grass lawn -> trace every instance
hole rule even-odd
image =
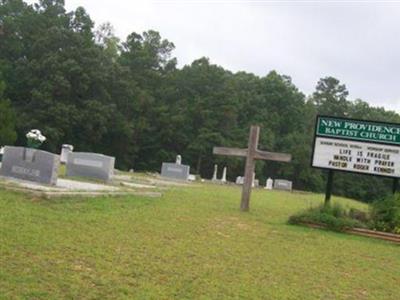
[[[381,299],[400,299],[400,247],[387,242],[361,237],[305,228],[285,224],[292,213],[323,201],[323,195],[303,194],[258,190],[253,192],[250,213],[239,213],[240,191],[239,187],[226,187],[204,184],[191,187],[172,188],[160,199],[152,199],[136,197],[50,200],[31,199],[25,195],[0,190],[0,299]],[[362,209],[363,204],[344,199],[333,199]]]

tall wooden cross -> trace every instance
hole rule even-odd
[[[251,126],[250,130],[250,134],[247,149],[234,148],[220,147],[213,147],[213,153],[219,155],[235,156],[242,157],[246,157],[246,162],[245,167],[243,188],[242,188],[241,211],[248,211],[253,180],[253,176],[255,165],[255,159],[262,160],[276,161],[283,162],[291,162],[291,155],[287,154],[262,151],[258,150],[258,146],[260,127],[258,126]]]

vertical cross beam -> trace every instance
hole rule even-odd
[[[251,126],[248,144],[248,149],[246,160],[244,176],[244,182],[242,191],[241,208],[242,211],[249,211],[249,203],[252,187],[253,175],[255,167],[255,160],[254,160],[258,145],[260,128],[259,126]]]

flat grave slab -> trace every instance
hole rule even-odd
[[[152,192],[143,191],[142,189],[132,187],[100,184],[67,179],[58,179],[56,185],[52,186],[44,185],[37,183],[21,180],[13,179],[5,177],[0,177],[0,186],[6,189],[24,192],[48,198],[53,198],[71,196],[97,197],[100,196],[114,196],[135,195],[153,197],[162,197],[161,193],[156,191]]]
[[[122,186],[126,186],[135,188],[146,189],[153,189],[157,188],[157,187],[153,185],[141,184],[142,183],[127,182],[124,181],[122,182],[121,183]]]

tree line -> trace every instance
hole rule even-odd
[[[310,163],[315,117],[320,114],[400,123],[400,116],[395,112],[371,106],[360,99],[349,100],[347,87],[337,79],[329,76],[321,78],[312,95],[306,96],[292,82],[290,77],[272,70],[263,77],[245,72],[232,72],[212,63],[206,58],[200,58],[181,68],[177,68],[177,60],[173,56],[174,44],[152,29],[141,34],[133,32],[123,41],[115,36],[112,26],[107,23],[95,28],[94,23],[83,7],[67,12],[63,0],[40,0],[37,4],[29,5],[21,0],[0,0],[0,145],[10,144],[25,145],[25,133],[34,127],[40,129],[48,139],[42,148],[58,154],[63,143],[73,144],[77,151],[97,152],[115,156],[118,168],[152,171],[159,171],[162,161],[173,161],[178,153],[183,156],[183,162],[190,165],[192,172],[211,179],[214,163],[228,167],[228,178],[233,180],[243,172],[244,161],[240,159],[212,156],[212,146],[246,147],[250,124],[261,125],[260,149],[291,153],[294,159],[289,165],[270,162],[256,162],[257,178],[264,180],[269,177],[291,179],[296,189],[321,192],[325,189],[326,172],[310,168]],[[338,174],[335,178],[334,193],[369,201],[382,197],[390,192],[391,180],[351,174]]]

